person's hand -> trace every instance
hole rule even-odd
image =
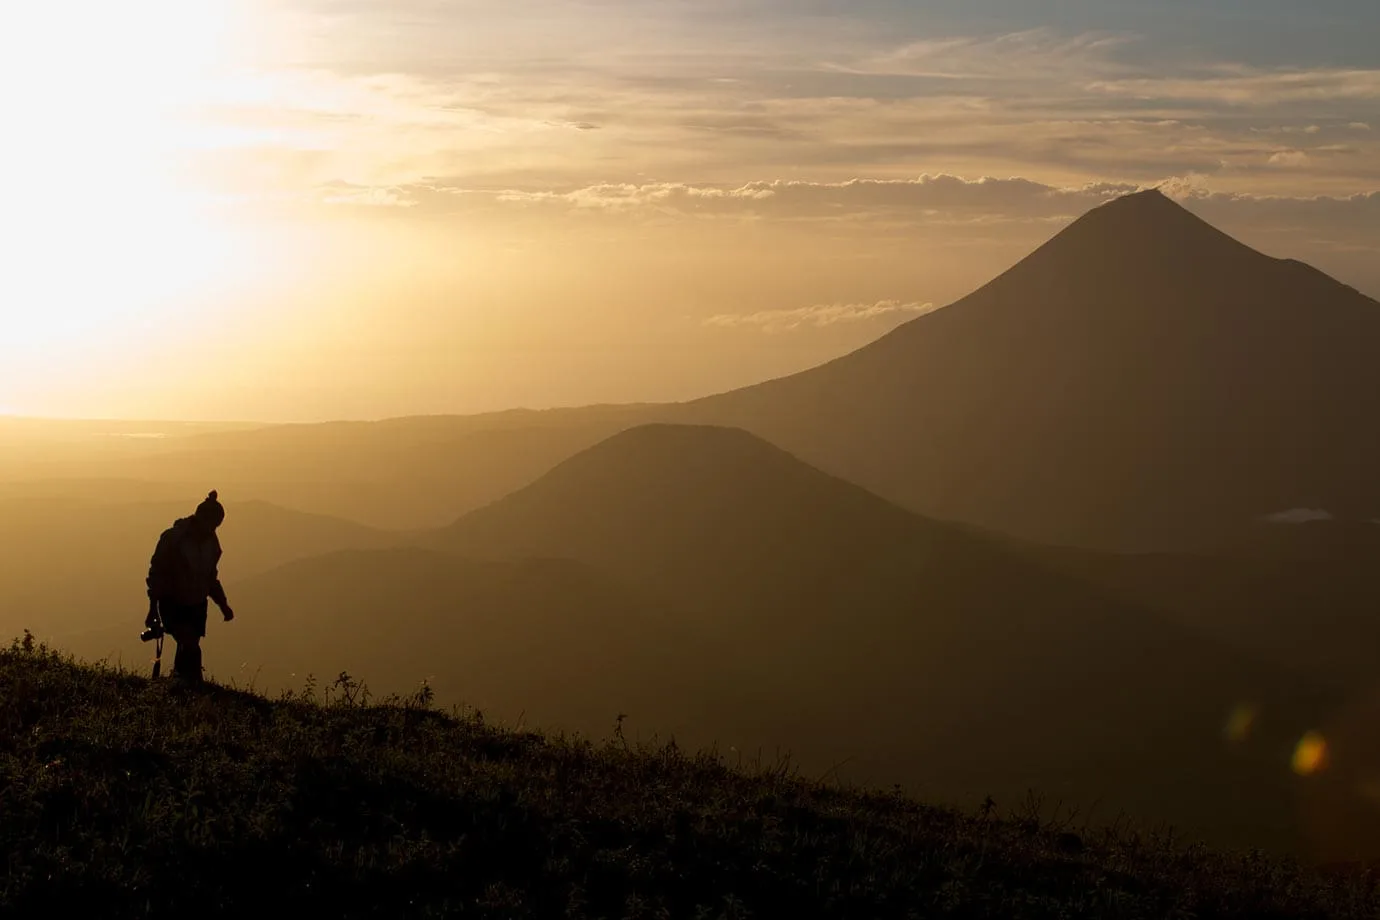
[[[228,606],[222,608],[223,619],[226,623],[234,619],[234,611]]]
[[[150,601],[150,605],[146,617],[145,624],[146,628],[152,628],[158,623],[159,617],[158,607],[156,601]]]

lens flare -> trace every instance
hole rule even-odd
[[[1322,771],[1326,766],[1328,751],[1325,738],[1319,732],[1309,732],[1302,737],[1298,743],[1293,756],[1292,764],[1294,772],[1302,776],[1310,776]]]
[[[1227,739],[1234,743],[1242,743],[1248,740],[1258,718],[1259,714],[1257,707],[1247,704],[1242,704],[1234,709],[1227,721],[1225,732]]]

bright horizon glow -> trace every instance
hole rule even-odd
[[[690,398],[802,369],[862,345],[916,314],[915,305],[945,305],[1004,270],[1078,214],[1119,193],[1164,182],[1208,220],[1268,253],[1304,259],[1375,297],[1380,283],[1380,61],[1360,36],[1378,14],[1344,0],[1321,0],[1332,16],[1308,20],[1209,0],[1188,33],[1182,15],[1074,1],[1079,17],[1053,17],[1001,0],[1002,23],[946,0],[921,13],[899,4],[686,4],[647,0],[618,5],[480,1],[462,5],[382,0],[333,5],[312,0],[26,3],[7,13],[0,48],[6,271],[0,275],[0,404],[27,415],[302,420]]]
[[[214,93],[226,75],[227,41],[236,31],[229,0],[135,0],[119,4],[24,4],[8,16],[6,107],[18,121],[0,158],[5,174],[26,177],[12,188],[3,220],[16,257],[0,282],[0,296],[5,304],[5,344],[28,349],[55,348],[79,339],[111,346],[128,330],[135,339],[166,324],[179,299],[226,282],[233,267],[233,239],[204,204],[196,187],[177,176],[177,155],[201,142],[188,114]]]

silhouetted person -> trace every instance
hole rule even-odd
[[[179,519],[161,535],[151,560],[147,581],[149,608],[146,625],[152,627],[161,621],[165,630],[177,642],[173,675],[190,683],[199,683],[202,678],[201,638],[205,635],[208,613],[208,598],[215,601],[227,622],[234,616],[218,577],[218,565],[222,552],[216,531],[225,518],[225,510],[218,500],[217,491],[211,491],[192,516]]]

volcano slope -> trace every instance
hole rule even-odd
[[[1353,521],[1380,517],[1380,426],[1373,425],[1374,395],[1380,388],[1380,304],[1302,263],[1268,257],[1226,236],[1156,190],[1119,198],[1084,215],[1009,271],[949,307],[913,320],[869,346],[804,373],[683,404],[668,419],[745,428],[811,463],[920,513],[983,526],[1042,542],[1099,548],[1174,549],[1208,546],[1261,516],[1293,508],[1322,508]]]

